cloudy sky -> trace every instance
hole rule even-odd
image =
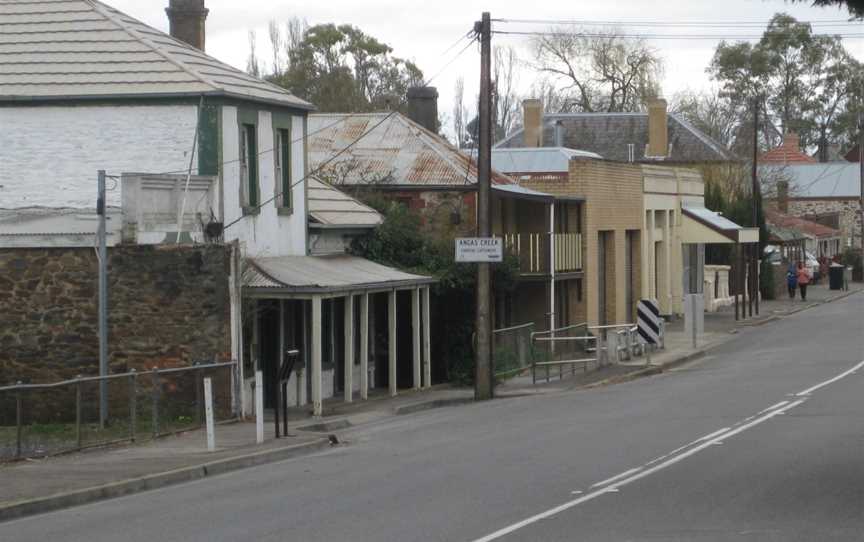
[[[210,13],[207,23],[207,53],[241,69],[245,67],[248,50],[248,30],[257,30],[259,50],[266,66],[270,64],[267,43],[267,23],[272,20],[283,22],[295,16],[305,19],[311,24],[331,22],[352,24],[392,46],[396,55],[414,60],[428,77],[434,74],[462,49],[461,45],[443,53],[469,30],[483,10],[492,10],[492,18],[606,21],[624,21],[624,31],[636,33],[666,33],[760,35],[763,27],[753,25],[766,22],[775,12],[784,11],[803,21],[840,21],[847,18],[847,12],[833,8],[813,8],[807,3],[790,4],[782,0],[672,0],[554,1],[537,4],[523,0],[443,0],[416,2],[395,0],[206,0]],[[648,42],[659,51],[665,62],[663,94],[668,97],[681,90],[706,88],[711,83],[704,71],[719,39],[682,40],[653,39]],[[455,80],[460,74],[466,80],[466,97],[476,95],[479,75],[479,55],[476,47],[471,47],[432,81],[440,93],[439,111],[450,114]],[[111,5],[167,33],[168,25],[164,10],[169,0],[106,0]],[[683,22],[743,22],[741,30],[724,28],[714,29],[685,27],[676,29],[627,26],[626,22],[636,23],[657,20]],[[833,26],[818,22],[819,32],[864,34],[864,24]],[[846,47],[860,59],[864,59],[864,38],[846,38]],[[495,35],[494,42],[511,44],[525,50],[525,37]],[[502,30],[542,30],[549,25],[500,25],[495,28]],[[524,72],[519,83],[527,89],[531,82],[531,72]]]

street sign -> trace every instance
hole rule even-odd
[[[457,238],[455,241],[455,258],[457,262],[469,262],[480,263],[499,262],[503,261],[503,244],[501,238]]]
[[[639,335],[646,344],[651,344],[660,345],[660,339],[661,319],[659,306],[656,301],[648,299],[641,299],[637,305],[637,324]]]

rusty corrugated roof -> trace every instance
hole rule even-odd
[[[457,186],[472,185],[477,182],[477,170],[475,161],[440,136],[431,132],[399,113],[382,112],[363,114],[311,114],[308,119],[310,165],[314,171],[361,136],[360,140],[323,168],[319,175],[333,184],[380,184],[431,186]],[[511,179],[493,170],[492,184],[517,184]]]

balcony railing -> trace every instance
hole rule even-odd
[[[503,235],[505,250],[518,258],[521,274],[550,274],[550,235],[546,233],[522,233],[520,234],[507,234]],[[580,271],[582,267],[582,249],[581,234],[573,233],[554,234],[555,259],[555,272],[560,273]]]

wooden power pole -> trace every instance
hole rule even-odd
[[[491,236],[490,210],[491,182],[490,178],[491,164],[491,23],[489,12],[483,12],[481,20],[475,24],[475,30],[479,37],[481,45],[481,67],[479,113],[478,184],[477,214],[478,222],[478,237],[487,238]],[[480,262],[477,271],[475,384],[475,400],[491,399],[494,395],[494,371],[492,355],[491,294],[491,275],[490,262]]]
[[[754,227],[759,227],[758,218],[758,207],[761,201],[761,192],[758,179],[758,170],[757,166],[758,150],[759,114],[759,96],[754,97],[753,108],[753,121],[754,125],[752,169],[752,223]],[[750,292],[749,315],[753,317],[753,306],[755,301],[756,314],[759,315],[759,294],[760,288],[759,274],[760,242],[755,245],[751,245],[750,252],[751,256],[749,278],[748,283],[751,285]]]

